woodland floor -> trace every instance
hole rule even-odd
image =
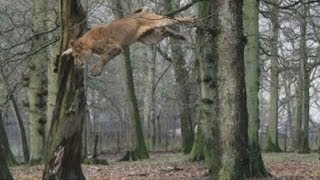
[[[101,157],[107,159],[110,164],[106,166],[102,165],[82,165],[83,172],[88,180],[158,180],[196,180],[207,179],[208,171],[203,162],[189,162],[187,156],[181,154],[167,153],[152,153],[149,160],[134,162],[115,162],[122,156],[114,155],[108,155]],[[319,154],[304,154],[282,153],[270,153],[266,154],[262,154],[268,171],[274,176],[267,179],[320,179],[320,165]],[[11,168],[11,172],[12,172],[15,180],[36,180],[41,179],[43,166],[20,166]]]

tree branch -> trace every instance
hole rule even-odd
[[[175,10],[170,11],[164,14],[166,16],[172,17],[173,16],[179,13],[188,9],[195,4],[202,1],[208,1],[206,0],[192,0],[191,2],[182,7]]]
[[[295,2],[294,3],[282,6],[280,6],[280,5],[269,0],[262,0],[262,2],[263,2],[270,5],[275,6],[281,9],[288,9],[292,8],[297,5],[302,4],[310,4],[315,3],[320,1],[318,0],[311,0],[307,2],[303,2],[302,0],[298,0]]]

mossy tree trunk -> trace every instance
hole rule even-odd
[[[49,133],[47,145],[47,152],[45,168],[43,172],[43,179],[71,179],[78,180],[85,179],[81,169],[81,164],[82,134],[83,124],[85,116],[85,106],[86,100],[84,92],[83,68],[76,67],[71,56],[65,56],[59,58],[58,75],[58,93],[53,115],[51,127]],[[69,40],[78,38],[82,34],[85,27],[86,17],[86,13],[83,8],[83,4],[78,0],[60,0],[62,33],[61,32],[60,52],[67,49]]]
[[[137,158],[133,158],[133,160],[138,159],[147,159],[149,158],[149,154],[147,150],[142,128],[141,120],[138,107],[137,100],[134,87],[133,72],[131,62],[130,51],[129,47],[125,47],[123,50],[122,54],[123,54],[125,73],[124,71],[125,76],[127,95],[128,114],[133,126],[132,137],[133,137],[134,145],[133,155],[131,155]],[[124,11],[121,2],[117,0],[113,0],[112,2],[113,6],[113,11],[116,17],[116,18],[120,18],[124,16]],[[122,159],[125,160],[126,158]]]
[[[244,49],[242,15],[242,8],[243,2],[238,0],[227,0],[217,2],[214,7],[217,12],[216,32],[215,41],[217,49],[217,84],[218,90],[217,101],[218,105],[217,110],[217,118],[219,118],[220,123],[221,159],[221,167],[218,175],[218,179],[244,179],[249,164],[248,143],[247,145],[248,137],[247,133],[248,131],[248,120],[246,101],[245,71],[244,62]]]
[[[182,51],[182,47],[179,40],[170,37],[171,52],[171,56],[173,61],[174,66],[175,78],[177,84],[176,87],[176,92],[178,100],[179,108],[178,107],[180,118],[181,129],[182,143],[182,151],[187,154],[191,152],[193,146],[194,138],[192,118],[191,114],[190,99],[190,92],[191,94],[189,83],[188,85],[189,75],[188,71],[186,68],[186,62],[184,56],[184,52]],[[165,0],[165,7],[167,11],[171,11],[179,6],[175,1],[169,0]],[[175,30],[175,31],[180,32],[179,27],[176,26],[171,28]]]
[[[59,36],[59,32],[57,26],[60,25],[58,10],[59,8],[59,1],[50,1],[52,0],[47,1],[48,10],[46,18],[48,19],[46,25],[48,30],[50,31],[56,29],[58,30],[53,31],[48,34],[48,41],[50,42],[55,42],[51,46],[48,47],[48,53],[47,74],[47,87],[48,91],[47,98],[47,104],[46,117],[47,121],[46,126],[46,138],[47,138],[51,124],[53,112],[55,106],[56,98],[58,90],[58,73],[57,75],[58,68],[59,54],[60,46],[59,48],[60,42],[61,41],[56,42],[55,41],[57,40]]]
[[[41,0],[33,0],[33,13],[32,17],[33,25],[33,29],[36,35],[34,37],[32,41],[32,51],[40,51],[33,55],[29,64],[29,85],[28,89],[29,101],[29,110],[30,132],[30,159],[29,164],[35,164],[39,163],[43,160],[45,141],[45,132],[46,114],[45,116],[46,108],[46,73],[47,53],[45,49],[41,49],[46,42],[46,36],[40,34],[46,31],[46,27],[45,23],[46,19],[46,2]]]
[[[295,134],[295,139],[294,148],[295,152],[304,153],[310,153],[309,144],[309,118],[310,120],[309,113],[309,105],[310,97],[309,93],[310,81],[310,76],[308,70],[308,62],[306,38],[307,24],[307,20],[306,20],[308,13],[308,5],[304,5],[301,7],[300,20],[300,30],[301,34],[300,41],[300,67],[298,80],[297,99],[296,115]]]
[[[7,142],[9,142],[5,139],[8,137],[4,136],[5,135],[2,118],[2,112],[0,112],[0,163],[0,179],[8,180],[12,180],[13,179],[9,169],[8,166],[7,158],[5,157],[8,157],[7,151],[6,146],[7,148]]]
[[[204,140],[205,139],[204,132],[203,132],[201,123],[200,118],[199,118],[196,130],[195,139],[191,153],[190,152],[191,157],[191,161],[201,161],[205,160],[205,148],[206,144]],[[199,111],[199,115],[201,114]]]
[[[268,127],[268,135],[267,142],[266,151],[271,152],[280,152],[281,150],[278,143],[278,105],[279,91],[278,93],[279,85],[279,78],[278,55],[278,47],[279,29],[280,27],[278,18],[279,14],[279,10],[277,6],[272,6],[271,13],[271,22],[272,26],[271,33],[271,53],[271,60],[270,64],[271,68],[270,95],[270,113]],[[274,0],[274,3],[278,4],[278,0]]]
[[[0,163],[1,164],[3,164],[3,162],[6,162],[6,165],[11,166],[17,165],[18,163],[15,158],[13,153],[10,147],[6,132],[5,131],[4,122],[2,116],[2,112],[0,112],[0,143],[2,149],[1,149],[3,157],[5,160]]]
[[[244,0],[243,13],[243,23],[244,31],[247,41],[244,52],[245,68],[246,87],[247,97],[248,121],[248,143],[250,152],[249,153],[250,160],[249,162],[250,164],[247,176],[252,177],[265,177],[268,175],[263,163],[259,141],[259,130],[260,126],[259,111],[259,100],[258,96],[260,84],[259,82],[260,78],[259,67],[259,27],[258,22],[259,14],[258,9],[259,5],[259,1],[255,0]]]

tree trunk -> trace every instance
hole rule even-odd
[[[59,58],[58,75],[58,91],[57,98],[53,114],[52,123],[49,133],[47,148],[47,157],[44,171],[43,172],[43,179],[75,179],[80,180],[85,178],[82,172],[80,163],[81,159],[82,139],[82,131],[85,114],[85,106],[86,100],[84,92],[83,68],[76,67],[71,56],[65,56]],[[69,41],[73,38],[78,38],[83,32],[85,25],[86,14],[79,0],[60,0],[62,33],[61,36],[60,52],[67,48]]]
[[[147,66],[148,70],[147,72],[148,72],[146,79],[146,85],[144,100],[144,122],[147,123],[148,131],[148,138],[150,149],[154,150],[156,141],[155,130],[155,122],[154,124],[155,116],[155,91],[156,89],[154,79],[155,81],[155,70],[156,54],[156,50],[153,46],[152,51],[152,57]]]
[[[249,156],[247,152],[248,146],[247,142],[248,138],[247,132],[248,132],[248,120],[246,100],[245,72],[243,54],[244,50],[242,26],[242,1],[236,0],[227,0],[223,1],[219,1],[216,6],[218,16],[216,40],[217,52],[217,73],[218,99],[217,116],[219,119],[221,124],[220,128],[221,138],[221,168],[219,172],[219,179],[243,179],[248,168],[248,164]]]
[[[162,143],[162,125],[160,119],[161,121],[160,117],[161,113],[161,109],[160,108],[159,113],[156,118],[156,119],[158,126],[158,145],[160,145],[161,147]]]
[[[13,153],[10,147],[6,132],[5,130],[4,123],[2,115],[2,112],[0,112],[0,143],[2,149],[1,149],[3,157],[6,160],[4,161],[3,162],[6,162],[6,165],[11,166],[17,165],[18,163],[15,158]],[[0,164],[4,164],[2,162]]]
[[[58,41],[48,47],[48,53],[47,74],[48,72],[47,79],[48,84],[47,87],[48,94],[47,97],[47,107],[46,116],[47,120],[46,127],[46,138],[48,138],[48,135],[51,124],[53,113],[54,108],[55,106],[56,98],[58,91],[58,68],[59,54],[60,46],[59,48],[60,41]],[[57,28],[58,24],[60,24],[59,19],[58,9],[59,7],[59,1],[54,1],[48,0],[50,1],[46,1],[48,6],[51,11],[48,12],[46,18],[47,25],[48,30],[52,30],[56,28]],[[59,35],[59,31],[56,30],[48,34],[48,41],[50,42],[55,42]]]
[[[12,180],[13,179],[9,169],[8,166],[9,162],[7,162],[8,152],[7,145],[8,147],[8,141],[5,133],[4,130],[2,116],[2,112],[0,112],[0,163],[0,179],[8,180]]]
[[[24,125],[23,120],[20,113],[16,100],[14,96],[12,96],[10,101],[10,105],[13,112],[17,121],[20,133],[21,140],[23,152],[24,158],[24,162],[27,163],[28,163],[29,159],[30,159],[29,155],[29,151],[27,142],[27,138]]]
[[[131,63],[130,51],[129,47],[125,47],[123,50],[123,56],[125,67],[125,77],[127,92],[128,104],[127,102],[128,108],[128,112],[130,119],[133,124],[134,131],[132,131],[133,134],[135,147],[134,152],[138,159],[148,159],[149,157],[144,138],[143,133],[139,111],[134,86],[133,73]],[[112,2],[114,7],[113,11],[116,17],[116,18],[120,18],[124,16],[123,8],[121,2],[117,0],[113,0]]]
[[[205,148],[204,146],[206,145],[204,141],[205,136],[201,126],[201,122],[199,118],[198,123],[196,129],[195,139],[192,150],[190,154],[191,154],[191,161],[201,161],[205,160]],[[199,116],[201,113],[202,112],[199,112]]]
[[[278,48],[279,26],[279,22],[278,18],[279,14],[279,10],[277,6],[272,6],[271,19],[272,28],[271,43],[271,72],[270,93],[270,114],[268,128],[268,137],[266,151],[273,152],[280,152],[281,150],[278,143],[278,102],[279,94],[278,90],[279,86],[279,82],[278,53]],[[274,0],[275,4],[279,0]]]
[[[26,133],[22,117],[21,118],[21,114],[17,104],[16,99],[14,95],[12,95],[10,99],[10,105],[12,112],[14,115],[17,121],[20,133],[21,141],[24,157],[24,162],[27,163],[29,162],[30,156],[28,146]],[[7,88],[8,91],[10,88],[10,84],[9,84],[7,79],[4,78],[4,75],[2,71],[1,72],[1,80]]]
[[[287,128],[287,135],[289,139],[288,138],[287,142],[289,145],[290,142],[291,146],[287,146],[287,150],[291,151],[292,150],[293,150],[294,139],[293,136],[293,121],[292,104],[291,86],[290,79],[290,74],[287,72],[285,72],[284,77],[284,85],[286,100],[287,98],[286,104],[286,108],[287,120],[286,124]],[[289,140],[289,143],[288,142]]]
[[[195,139],[191,153],[191,161],[198,161],[206,159],[205,156],[209,154],[205,152],[207,147],[208,143],[213,143],[208,141],[210,139],[218,139],[218,136],[214,137],[207,137],[211,135],[209,125],[218,120],[214,118],[216,102],[216,71],[215,58],[213,52],[213,46],[210,46],[212,42],[211,36],[207,32],[200,28],[196,29],[196,52],[195,52],[197,60],[199,63],[198,69],[198,73],[200,92],[199,103],[197,111],[197,125],[196,130]],[[206,17],[213,12],[211,12],[209,2],[199,2],[198,5],[198,18],[201,19]],[[208,19],[202,23],[207,24],[208,28],[213,28],[212,19]],[[213,130],[211,131],[219,132],[218,122],[215,122],[217,126],[212,126]],[[213,152],[214,154],[218,154],[220,152]]]
[[[308,69],[308,62],[307,49],[306,40],[307,22],[306,17],[308,14],[308,9],[307,5],[303,5],[301,10],[300,25],[301,38],[300,43],[300,68],[298,80],[297,110],[296,119],[296,132],[295,137],[296,141],[295,146],[295,151],[301,153],[310,153],[309,144],[309,118],[310,120],[309,113],[309,102],[310,98],[309,94],[310,80]]]
[[[208,17],[210,14],[210,18],[205,18],[204,25],[208,28],[213,30],[209,33],[200,27],[197,30],[197,47],[196,52],[199,63],[199,72],[200,94],[201,94],[199,106],[200,106],[198,118],[200,122],[195,144],[194,151],[195,151],[197,144],[200,144],[199,140],[201,140],[201,129],[202,127],[204,137],[203,141],[204,155],[209,167],[211,179],[218,179],[218,175],[221,167],[221,154],[222,152],[220,138],[221,138],[220,131],[220,121],[217,115],[218,100],[217,73],[217,64],[218,52],[214,29],[218,24],[218,12],[216,8],[218,4],[217,1],[206,1],[198,3],[198,14],[199,18]]]
[[[83,160],[87,158],[88,156],[88,146],[89,132],[88,132],[90,120],[90,113],[89,108],[87,102],[85,105],[85,115],[83,131],[83,135],[82,158]],[[84,83],[85,95],[87,98],[88,92],[88,64],[89,63],[85,62],[84,67]]]
[[[244,0],[243,13],[243,23],[244,31],[247,41],[244,52],[245,70],[246,86],[247,98],[248,120],[248,143],[250,152],[249,154],[250,158],[249,165],[250,169],[246,172],[248,177],[265,177],[268,175],[263,162],[259,142],[259,130],[260,126],[259,111],[259,100],[258,96],[260,84],[259,82],[260,78],[259,69],[259,28],[258,21],[259,15],[258,11],[259,5],[259,1],[255,0]]]
[[[29,65],[29,104],[29,110],[30,132],[30,147],[31,151],[30,156],[30,164],[38,164],[43,160],[45,140],[45,128],[46,118],[45,114],[46,110],[46,84],[46,65],[47,61],[46,50],[40,50],[46,42],[46,37],[43,35],[36,35],[32,41],[32,51],[40,51],[33,55]],[[35,32],[35,34],[40,34],[46,31],[46,27],[44,23],[46,20],[46,16],[42,15],[45,13],[46,5],[46,1],[37,0],[33,0],[33,29]]]
[[[177,84],[176,89],[177,98],[178,98],[180,121],[181,125],[182,147],[182,151],[186,154],[191,152],[194,140],[193,127],[191,116],[190,99],[189,94],[190,96],[190,88],[188,84],[189,74],[186,68],[186,63],[184,57],[184,52],[182,51],[182,47],[179,40],[170,37],[171,50],[174,67],[175,75],[175,79]],[[165,0],[165,6],[167,11],[171,11],[175,8],[179,8],[175,1],[169,0]],[[175,27],[171,28],[178,32],[179,32],[179,27]]]

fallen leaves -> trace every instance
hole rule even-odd
[[[305,154],[285,153],[271,153],[267,154],[264,154],[264,159],[266,166],[267,170],[272,174],[274,179],[297,179],[301,180],[306,179],[320,179],[320,162],[318,159],[319,154]]]
[[[206,167],[204,162],[192,162],[188,161],[188,156],[180,154],[169,154],[157,153],[155,154],[151,154],[151,158],[147,160],[132,162],[116,162],[119,157],[112,156],[108,155],[103,157],[109,161],[111,165],[82,165],[83,172],[87,180],[181,180],[200,180],[205,179],[208,175],[208,170]],[[269,153],[263,155],[267,170],[274,176],[267,179],[297,179],[302,180],[307,179],[320,179],[320,162],[318,159],[319,154],[305,154],[283,153]],[[11,168],[11,172],[16,180],[36,180],[41,179],[42,175],[43,166],[20,166]]]

